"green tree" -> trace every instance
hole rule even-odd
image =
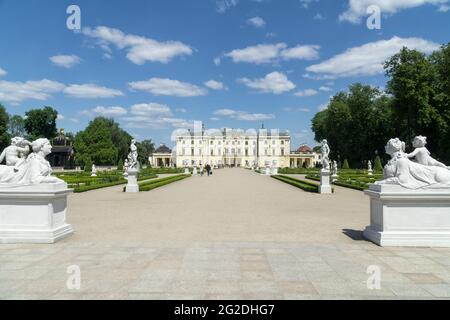
[[[123,171],[124,166],[124,162],[121,158],[118,162],[117,169],[119,171]]]
[[[374,163],[374,171],[377,172],[383,172],[383,168],[380,156],[376,156]]]
[[[434,78],[432,65],[426,55],[416,50],[411,50],[407,48],[403,48],[400,52],[388,60],[385,64],[386,75],[390,78],[387,84],[387,92],[393,95],[393,104],[396,121],[397,136],[406,142],[407,146],[411,147],[414,135],[434,135],[438,113],[432,102],[434,95],[434,91],[432,83]]]
[[[143,165],[148,165],[149,163],[149,157],[155,150],[155,146],[151,139],[149,139],[144,141],[136,143],[138,154],[138,161]]]
[[[10,116],[8,130],[9,134],[13,137],[25,137],[26,135],[25,125],[25,121],[23,117],[19,115],[15,115],[11,117]]]
[[[128,152],[128,150],[132,137],[117,124],[114,120],[101,117],[99,117],[91,121],[84,131],[78,132],[75,138],[74,146],[77,153],[76,160],[77,164],[84,165],[86,160],[90,159],[97,165],[116,165],[120,159],[125,159]]]
[[[347,159],[345,159],[343,164],[342,169],[346,170],[350,169],[349,163]]]
[[[90,158],[86,158],[84,165],[84,171],[87,172],[91,172],[92,170],[92,166],[93,164]]]
[[[45,138],[50,139],[54,138],[57,134],[56,120],[58,115],[57,111],[51,107],[46,107],[42,109],[33,109],[26,112],[26,118],[24,121],[24,125],[25,129],[28,134],[30,139]]]
[[[8,131],[9,116],[4,107],[0,103],[0,152],[10,144],[10,134],[9,136],[7,129]]]

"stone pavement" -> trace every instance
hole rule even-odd
[[[450,249],[430,248],[382,248],[362,239],[361,234],[369,219],[369,201],[361,192],[336,187],[336,194],[325,196],[307,193],[273,179],[240,169],[215,170],[213,177],[194,177],[147,193],[127,194],[120,192],[121,186],[70,196],[68,220],[74,226],[76,234],[54,245],[0,245],[0,299],[400,299],[425,299],[450,298]],[[66,285],[69,275],[66,268],[74,265],[79,266],[81,273],[81,290],[69,290]],[[381,272],[381,290],[369,290],[366,283],[370,275],[366,273],[368,266],[377,266]]]

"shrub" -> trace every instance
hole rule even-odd
[[[276,175],[278,176],[272,176],[272,179],[273,178],[288,184],[301,189],[307,192],[319,193],[319,185],[309,182],[302,180],[296,179],[291,177],[280,175]]]
[[[153,189],[158,188],[171,183],[182,180],[186,178],[190,177],[190,175],[186,175],[182,174],[184,175],[178,175],[170,177],[154,180],[146,182],[139,184],[140,190],[141,192],[153,190]]]
[[[381,160],[379,156],[376,156],[374,163],[374,168],[375,172],[383,172],[383,168]]]
[[[350,167],[347,159],[345,159],[342,167],[343,170],[347,170],[351,168]]]
[[[87,172],[91,172],[92,170],[92,166],[93,164],[91,159],[89,158],[87,159],[86,160],[84,166],[84,171]]]
[[[123,167],[124,165],[123,160],[119,160],[118,163],[117,167],[117,171],[123,171]]]

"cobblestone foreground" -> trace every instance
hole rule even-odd
[[[137,194],[123,194],[120,186],[71,196],[69,206],[68,220],[75,228],[76,234],[54,245],[0,245],[0,299],[337,299],[450,298],[450,249],[426,248],[382,248],[362,239],[361,232],[369,222],[369,200],[359,191],[337,188],[335,195],[323,196],[307,193],[273,179],[240,169],[215,170],[213,177],[194,177],[150,192]],[[81,269],[81,290],[69,290],[66,285],[69,275],[66,268],[76,265]],[[367,290],[368,266],[377,266],[381,272],[381,290]]]

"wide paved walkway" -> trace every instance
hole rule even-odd
[[[450,249],[416,248],[381,248],[362,239],[361,232],[369,221],[369,200],[362,192],[336,187],[336,194],[324,196],[308,193],[275,180],[243,169],[215,170],[213,177],[194,177],[148,192],[136,194],[125,194],[121,192],[122,187],[114,187],[70,196],[68,220],[77,231],[74,235],[54,245],[0,245],[0,298],[73,299],[225,299],[394,298],[450,298]],[[68,266],[80,266],[81,274],[81,290],[69,290],[66,286]],[[381,272],[381,290],[369,290],[366,283],[369,276],[366,272],[369,266],[377,266]]]

